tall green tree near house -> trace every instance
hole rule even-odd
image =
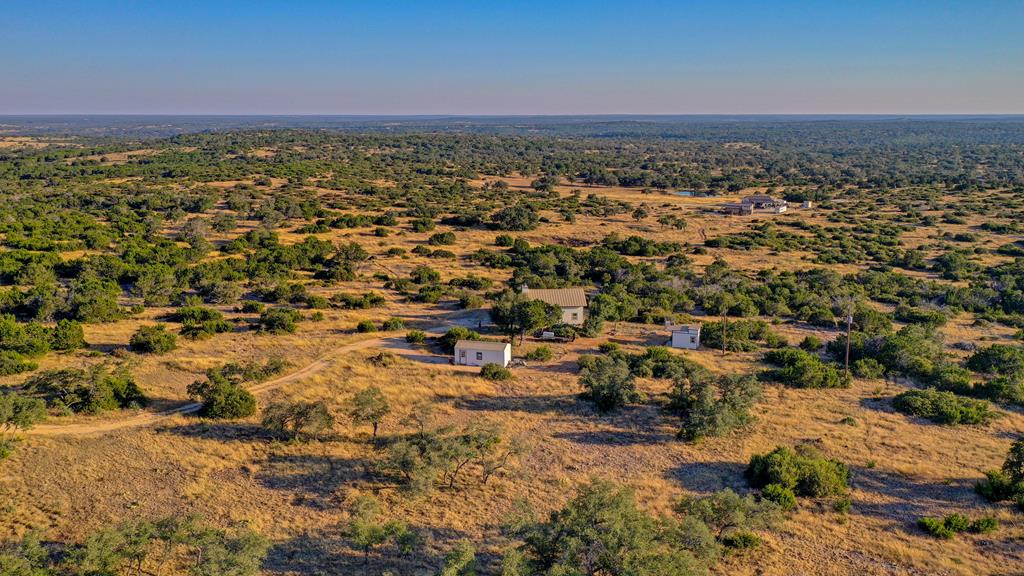
[[[528,298],[520,293],[506,290],[492,306],[490,313],[491,320],[497,325],[500,331],[511,339],[519,335],[521,344],[527,332],[559,323],[561,319],[561,310],[557,307],[542,301]]]

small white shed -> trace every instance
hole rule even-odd
[[[511,344],[501,342],[464,340],[460,340],[455,344],[454,357],[454,363],[458,365],[481,366],[490,363],[495,363],[505,368],[512,359]]]
[[[694,325],[681,325],[672,327],[670,344],[672,348],[693,349],[697,349],[700,345],[700,339],[701,325],[698,324]]]

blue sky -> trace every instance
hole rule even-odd
[[[632,1],[361,1],[86,1],[6,0],[0,10],[0,113],[337,114],[797,113],[1024,113],[1024,2],[1016,0],[930,1]]]

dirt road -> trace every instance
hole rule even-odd
[[[152,425],[175,416],[195,413],[201,408],[201,404],[195,402],[158,412],[141,412],[133,416],[117,420],[64,424],[47,424],[34,427],[25,433],[31,436],[81,436],[101,434],[115,431]],[[339,346],[300,369],[282,376],[254,384],[246,388],[254,394],[261,394],[301,380],[325,369],[339,356],[358,350],[384,345],[387,339],[394,339],[396,335],[392,334]],[[468,323],[478,312],[468,314],[464,313],[455,315],[445,324],[421,328],[428,333],[438,333],[452,326]]]

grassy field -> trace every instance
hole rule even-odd
[[[596,476],[635,487],[643,509],[667,515],[680,497],[727,488],[749,491],[742,474],[751,456],[784,445],[810,443],[851,467],[851,510],[836,512],[827,503],[804,500],[780,529],[766,534],[762,549],[725,556],[713,572],[732,575],[841,574],[1024,574],[1024,522],[1009,505],[989,505],[972,490],[985,471],[999,467],[1012,440],[1024,429],[1024,416],[1017,407],[1001,406],[999,417],[985,425],[944,426],[894,412],[888,400],[914,383],[902,378],[856,379],[846,389],[806,390],[767,384],[752,425],[725,436],[689,443],[677,440],[678,419],[661,408],[671,383],[641,378],[640,388],[649,400],[605,415],[579,397],[577,359],[607,341],[634,351],[666,342],[669,334],[657,325],[620,321],[607,323],[601,336],[552,345],[554,358],[514,369],[511,381],[491,382],[474,370],[451,366],[434,345],[407,345],[404,330],[361,334],[354,329],[360,321],[402,318],[410,328],[442,329],[461,324],[498,338],[485,310],[462,314],[451,302],[420,304],[384,288],[377,274],[403,278],[419,265],[433,266],[444,282],[471,273],[500,283],[509,280],[508,270],[478,267],[469,256],[495,244],[495,231],[439,224],[435,230],[417,233],[403,224],[383,238],[367,228],[335,229],[315,235],[334,244],[358,242],[373,258],[359,265],[357,279],[333,286],[296,273],[312,294],[380,292],[387,305],[367,310],[325,309],[320,321],[302,321],[294,334],[273,335],[244,329],[256,319],[230,303],[213,305],[238,327],[198,342],[179,338],[177,350],[165,355],[137,355],[126,348],[138,326],[159,323],[176,308],[155,306],[112,323],[85,324],[86,349],[41,357],[39,370],[88,366],[116,359],[127,364],[152,404],[143,411],[169,410],[189,402],[187,386],[212,366],[280,357],[288,362],[283,383],[259,390],[260,406],[279,401],[323,401],[341,418],[328,439],[304,443],[275,441],[254,417],[225,422],[178,414],[122,429],[105,425],[138,417],[140,410],[51,417],[43,434],[29,431],[10,458],[0,464],[0,539],[14,539],[36,529],[55,541],[79,541],[97,529],[130,519],[197,513],[219,526],[244,521],[273,541],[263,572],[276,575],[429,573],[458,539],[476,542],[483,573],[493,573],[509,543],[500,526],[521,500],[541,514],[560,508],[577,485]],[[367,426],[355,426],[345,415],[352,394],[371,385],[380,387],[394,407],[381,426],[382,441],[412,429],[408,419],[424,401],[435,404],[438,423],[493,422],[529,448],[513,466],[485,484],[471,483],[413,498],[369,469],[374,450]],[[763,185],[712,198],[695,198],[632,187],[561,184],[554,190],[563,197],[577,191],[648,208],[648,217],[580,215],[569,223],[553,212],[540,213],[549,223],[514,235],[533,244],[594,245],[610,234],[641,236],[690,248],[726,234],[745,234],[758,224],[800,222],[830,228],[849,226],[828,218],[845,209],[858,210],[855,200],[834,200],[828,208],[792,209],[785,214],[742,217],[719,215],[717,205],[769,189]],[[371,554],[369,566],[343,533],[349,505],[359,494],[375,494],[384,503],[387,516],[402,519],[427,536],[423,548],[411,556]],[[688,254],[697,273],[719,258],[742,272],[823,267],[845,274],[867,269],[862,263],[819,264],[812,252],[710,248]],[[916,227],[900,236],[901,247],[933,249],[943,235],[974,233],[984,267],[1013,260],[993,251],[1007,239],[978,229],[985,216],[967,216],[963,223]],[[968,354],[953,343],[1013,343],[1016,329],[960,311],[940,330],[951,356],[961,359]],[[916,528],[917,518],[950,514],[995,515],[1002,525],[998,532],[939,541]],[[755,373],[765,368],[759,352],[722,352],[708,349],[680,353],[717,374]],[[841,329],[764,316],[792,346],[809,334],[832,341]],[[443,230],[456,233],[455,259],[430,258],[409,252]],[[478,175],[469,186],[505,181],[510,197],[528,194],[535,175]],[[80,158],[108,165],[139,161],[155,153],[148,147]],[[271,197],[287,183],[283,178],[260,184],[253,178],[206,183],[222,190],[249,183]],[[358,202],[360,195],[309,185],[304,192],[325,201]],[[208,235],[216,248],[260,225],[256,220],[241,220],[233,231]],[[377,367],[369,359],[383,350],[399,355],[394,366]],[[657,216],[676,215],[689,223],[682,231],[656,223]],[[899,215],[897,206],[879,204],[861,219]],[[974,202],[996,202],[1014,194],[1000,190],[979,192]],[[280,150],[264,145],[248,154],[269,162]],[[306,237],[290,228],[279,231],[282,244],[294,244]],[[34,142],[5,136],[0,147],[33,147]],[[529,338],[513,352],[518,356],[541,343]],[[16,386],[25,375],[0,377],[0,385]],[[697,310],[687,318],[708,322],[719,318]],[[202,218],[230,211],[222,200]],[[906,275],[937,280],[934,271],[910,271]],[[658,263],[661,257],[630,257],[631,261]],[[171,237],[179,224],[168,223],[162,233]],[[939,218],[945,207],[922,212]],[[89,252],[63,253],[66,260]],[[125,294],[122,305],[137,303]]]

